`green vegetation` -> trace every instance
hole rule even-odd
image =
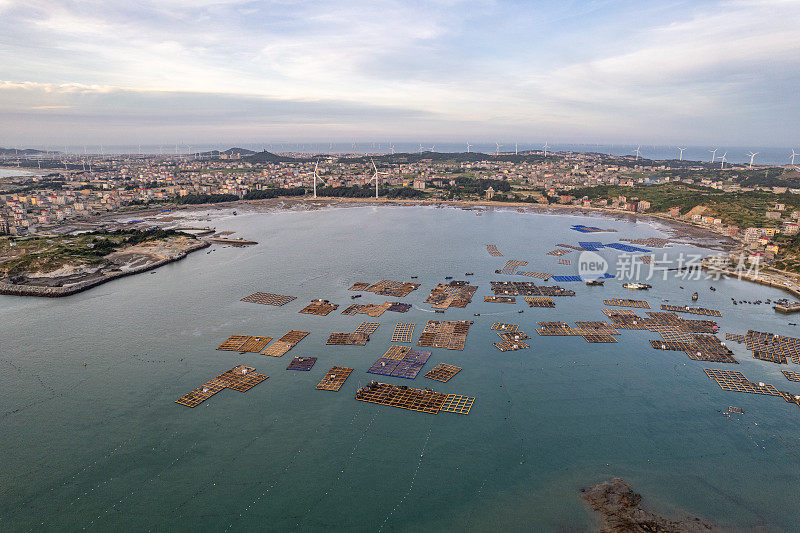
[[[244,199],[247,200],[268,199],[280,197],[303,196],[307,191],[303,188],[284,189],[282,188],[266,188],[259,190],[252,190],[245,194]]]
[[[186,238],[193,238],[177,231],[155,229],[157,230],[124,230],[109,232],[102,231],[55,237],[38,237],[19,239],[10,237],[0,238],[0,277],[11,277],[31,272],[42,271],[46,272],[56,270],[66,265],[101,265],[105,256],[124,247],[132,246],[146,242],[158,241],[179,236]]]
[[[723,192],[716,189],[695,185],[672,183],[631,187],[615,186],[600,186],[569,191],[576,198],[587,196],[590,200],[615,198],[621,195],[630,200],[634,199],[650,201],[651,205],[650,212],[665,212],[674,207],[679,207],[682,216],[695,207],[702,206],[708,208],[701,214],[720,218],[724,223],[744,227],[760,227],[777,226],[779,222],[765,218],[765,211],[771,211],[776,203],[784,203],[789,211],[800,207],[800,196],[791,194],[776,194],[758,191],[740,192]]]
[[[175,202],[180,205],[192,205],[196,204],[219,203],[237,201],[241,199],[238,196],[233,194],[190,194],[176,198]]]

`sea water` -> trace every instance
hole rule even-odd
[[[629,481],[650,509],[673,516],[697,515],[725,526],[786,530],[800,523],[795,484],[800,474],[800,409],[779,398],[722,391],[701,369],[734,367],[749,378],[800,394],[800,384],[786,381],[775,364],[754,360],[742,345],[730,343],[740,366],[691,361],[684,353],[651,349],[652,332],[623,330],[614,344],[589,344],[580,337],[536,336],[537,321],[605,320],[603,298],[646,298],[657,311],[661,302],[720,309],[721,332],[744,333],[748,328],[798,337],[800,331],[767,306],[731,305],[731,298],[750,300],[784,297],[780,291],[736,280],[655,279],[649,292],[629,292],[614,278],[600,288],[565,282],[578,296],[555,298],[556,309],[529,309],[520,296],[516,305],[484,303],[491,280],[533,280],[494,274],[509,258],[530,262],[519,270],[575,275],[577,251],[566,255],[573,265],[562,265],[546,253],[557,244],[665,236],[661,229],[639,221],[484,210],[482,217],[469,210],[426,207],[352,207],[304,211],[246,212],[216,211],[210,223],[201,212],[195,220],[260,243],[241,248],[218,245],[155,271],[117,280],[74,296],[55,300],[0,296],[0,528],[4,530],[231,530],[470,530],[584,530],[598,523],[579,497],[580,489],[617,476]],[[395,322],[415,322],[415,344],[427,320],[473,320],[464,351],[436,349],[416,380],[371,375],[365,370],[387,350]],[[476,397],[470,415],[421,413],[356,401],[355,390],[372,379]],[[387,312],[378,318],[342,315],[355,281],[412,280],[423,285],[404,299],[365,293],[356,303],[403,301],[415,306],[406,314]],[[246,393],[224,390],[192,410],[173,401],[238,363],[271,376]],[[231,334],[279,337],[292,328],[312,333],[282,358],[214,350]],[[422,301],[448,275],[480,287],[469,307],[436,314]],[[532,336],[529,349],[502,353],[491,345],[500,339],[489,329],[493,322],[512,322]],[[366,346],[325,346],[330,331],[351,331],[363,321],[381,322]],[[339,392],[314,390],[317,382],[334,365],[356,368]],[[282,308],[239,301],[255,290],[298,296]],[[440,361],[464,368],[446,384],[422,377]],[[297,313],[314,298],[329,299],[341,307],[326,317]],[[284,370],[294,355],[319,357],[310,373]],[[568,228],[575,223],[617,229],[615,233],[582,234]],[[665,250],[669,257],[708,251],[677,244]],[[745,415],[721,416],[730,404],[745,408]],[[494,242],[506,256],[493,258],[485,250]],[[613,270],[617,251],[602,249]]]

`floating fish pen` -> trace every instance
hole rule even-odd
[[[298,343],[307,336],[310,332],[295,330],[291,330],[271,345],[260,352],[261,354],[276,357],[280,357],[289,351]]]
[[[358,282],[349,288],[348,290],[373,292],[378,295],[400,297],[404,297],[414,290],[420,287],[421,284],[388,280],[382,280],[373,284]]]
[[[528,349],[529,345],[523,342],[519,341],[510,341],[506,340],[500,342],[492,343],[496,348],[501,351],[514,351],[522,349]]]
[[[546,253],[546,255],[555,256],[559,257],[560,256],[567,255],[565,254],[571,253],[572,250],[568,250],[562,249],[557,248]]]
[[[747,349],[753,352],[754,358],[781,364],[787,364],[787,359],[796,364],[800,364],[800,339],[772,334],[773,333],[760,332],[749,330],[744,337],[744,342]]]
[[[399,302],[391,302],[391,304],[387,310],[387,311],[392,312],[397,312],[404,313],[409,311],[413,307],[411,304]]]
[[[338,304],[332,304],[327,300],[317,299],[315,300],[298,312],[300,313],[309,314],[320,316],[325,316],[339,308]]]
[[[458,373],[463,369],[463,368],[444,363],[440,363],[425,375],[427,378],[442,382],[447,382]]]
[[[368,373],[408,379],[415,379],[430,356],[429,352],[409,351],[404,352],[400,358],[394,357],[387,357],[388,353],[377,360],[373,364],[367,371]]]
[[[516,298],[512,296],[484,296],[484,303],[508,303],[512,304],[516,303]]]
[[[440,412],[451,412],[459,414],[468,415],[471,408],[476,398],[455,394],[448,394],[440,409]]]
[[[537,334],[544,336],[574,336],[579,335],[582,333],[580,329],[572,328],[567,322],[551,321],[543,321],[537,323],[540,325],[540,329],[536,329]]]
[[[258,337],[242,335],[232,335],[216,349],[219,350],[226,351],[249,352],[258,353],[273,339],[270,337]]]
[[[447,394],[435,392],[429,389],[416,389],[372,381],[364,387],[357,390],[355,398],[362,401],[432,414],[438,414],[448,397]]]
[[[568,259],[558,259],[557,263],[560,265],[571,265],[571,261]],[[581,278],[577,277],[579,278],[575,281],[581,281]]]
[[[371,317],[379,317],[393,305],[392,302],[387,301],[382,304],[362,304],[364,305],[355,304],[351,305],[344,310],[341,314],[348,315],[365,314]]]
[[[382,357],[384,358],[391,359],[401,360],[411,351],[411,347],[407,346],[399,345],[392,345],[385,353]]]
[[[492,244],[490,244],[485,246],[488,253],[492,256],[498,257],[502,257],[503,255],[498,249],[496,245]]]
[[[800,372],[798,372],[782,370],[782,374],[789,380],[791,381],[800,382]]]
[[[619,299],[615,298],[611,299],[603,300],[604,304],[606,305],[622,307],[641,308],[645,308],[650,309],[650,305],[647,301],[643,300],[627,299]]]
[[[537,297],[523,296],[524,300],[528,303],[529,307],[534,308],[555,308],[556,306],[552,298],[548,297]]]
[[[394,331],[391,338],[391,342],[404,342],[408,343],[412,342],[413,338],[413,333],[415,324],[411,323],[397,323],[395,326]]]
[[[253,367],[239,365],[223,373],[176,400],[175,403],[191,407],[195,407],[223,389],[228,388],[242,392],[246,392],[269,377],[263,374],[257,373]]]
[[[268,293],[261,292],[257,292],[241,299],[241,301],[245,302],[276,306],[282,306],[296,299],[296,296],[291,296]]]
[[[513,332],[518,330],[519,326],[515,324],[499,323],[499,322],[493,324],[490,329],[497,331],[502,331]]]
[[[339,391],[354,369],[346,367],[333,366],[326,374],[317,385],[316,388],[318,390]]]
[[[784,397],[782,392],[770,384],[766,384],[763,382],[754,383],[749,381],[741,372],[737,371],[710,369],[704,369],[704,371],[709,378],[714,381],[724,390],[755,394]]]
[[[697,307],[680,306],[661,304],[661,309],[665,311],[678,312],[694,314],[698,315],[718,317],[722,317],[721,312],[717,310]]]
[[[499,270],[495,270],[495,273],[499,274],[512,275],[516,272],[517,268],[521,266],[525,266],[529,263],[526,261],[512,260],[508,260],[503,268]]]
[[[613,335],[619,335],[619,332],[612,323],[601,321],[576,321],[575,323],[582,331],[592,333],[597,333]]]
[[[466,282],[460,281],[451,281],[449,284],[441,283],[432,289],[429,295],[424,302],[431,304],[434,309],[443,310],[451,307],[464,308],[471,302],[472,298],[478,287],[470,285]]]
[[[502,340],[507,341],[515,342],[516,341],[525,340],[531,337],[523,331],[518,329],[512,332],[508,331],[496,331],[496,333]]]
[[[291,370],[310,371],[318,359],[315,357],[303,357],[295,356],[285,370]]]
[[[326,342],[327,345],[339,345],[364,346],[369,340],[369,335],[365,334],[346,332],[331,332]]]
[[[544,281],[546,281],[552,277],[552,274],[532,271],[527,271],[523,272],[517,272],[518,276],[519,275],[541,279]]]
[[[428,321],[421,335],[417,345],[423,347],[432,347],[449,349],[454,350],[463,350],[470,325],[473,325],[473,321]]]
[[[624,238],[618,239],[621,241],[625,241],[631,244],[636,245],[641,245],[650,247],[655,248],[662,248],[668,246],[672,241],[668,239],[660,238],[655,238],[651,237],[651,238],[638,239]]]
[[[490,288],[495,295],[522,296],[543,296],[547,297],[564,296],[575,296],[575,292],[558,286],[539,286],[532,282],[504,281],[490,281]]]
[[[370,335],[376,331],[380,325],[380,323],[368,322],[362,322],[356,329],[353,333]]]
[[[637,329],[642,330],[647,329],[647,325],[648,321],[644,318],[638,315],[634,311],[627,309],[602,309],[602,311],[612,322],[618,329]]]

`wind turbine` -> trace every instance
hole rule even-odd
[[[468,142],[467,143],[467,153],[470,153],[470,149],[472,145]]]
[[[379,175],[382,174],[387,174],[388,176],[388,173],[379,173],[373,159],[371,159],[371,162],[374,169],[375,189],[375,198],[377,199],[379,196],[379,191],[378,187],[379,181]]]
[[[640,145],[637,145],[637,147],[634,151],[636,154],[636,160],[638,161],[640,154]]]
[[[727,151],[722,155],[721,160],[721,170],[724,170],[724,164],[726,160]]]
[[[435,145],[431,146],[430,150],[431,152],[435,152]]]
[[[792,148],[791,159],[791,164],[794,165],[795,156],[800,155],[800,154],[796,153]]]
[[[394,155],[395,153],[395,146],[392,144],[390,148],[391,148],[391,154]]]
[[[543,146],[544,152],[544,157],[547,157],[547,150],[549,147],[547,142],[547,140]]]
[[[751,157],[750,158],[749,168],[752,169],[753,162],[755,155],[759,154],[757,153],[759,152],[752,152],[752,151],[747,154]]]
[[[710,153],[712,153],[712,163],[715,162],[715,157],[716,151],[719,149],[715,149],[713,150],[709,150]]]
[[[518,143],[515,142],[515,155],[518,155]]]
[[[683,153],[686,149],[685,147],[683,148],[679,147],[677,148],[680,152],[679,160],[681,160],[682,162]]]
[[[499,150],[503,145],[499,144],[501,143],[496,142],[496,155],[499,155]]]

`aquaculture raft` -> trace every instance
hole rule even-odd
[[[268,378],[269,376],[255,372],[253,367],[239,365],[223,373],[176,400],[175,403],[191,407],[195,407],[217,393],[225,388],[230,388],[241,392],[245,392]]]
[[[606,305],[622,307],[641,308],[645,308],[650,309],[650,305],[647,301],[643,300],[627,299],[619,299],[615,298],[613,299],[609,299],[603,300],[604,304]],[[664,307],[662,305],[662,310]]]
[[[474,397],[470,397],[454,394],[448,394],[440,409],[440,412],[451,412],[461,414],[468,415],[471,408],[474,403],[475,399]]]
[[[503,256],[503,254],[498,250],[497,246],[493,244],[486,245],[486,247],[488,253],[492,256]]]
[[[523,342],[519,341],[514,341],[504,340],[504,341],[493,343],[496,348],[501,351],[514,351],[529,348],[529,345]]]
[[[349,290],[363,291],[372,292],[379,295],[400,297],[404,297],[421,285],[417,283],[402,282],[389,280],[382,280],[372,284],[362,282],[358,282],[351,286]]]
[[[424,330],[417,344],[418,346],[427,347],[445,348],[455,350],[463,350],[470,325],[473,325],[473,321],[428,321]]]
[[[331,368],[317,385],[316,389],[321,390],[338,391],[343,385],[353,371],[353,368],[335,366]]]
[[[296,299],[296,297],[262,292],[257,292],[241,299],[241,301],[265,305],[282,306]]]
[[[390,342],[405,342],[410,343],[413,339],[413,333],[415,324],[411,323],[396,323],[393,334]]]
[[[490,286],[492,291],[495,295],[524,296],[543,296],[547,297],[560,296],[576,296],[574,291],[565,289],[559,286],[538,286],[533,282],[495,281],[491,281]],[[554,275],[553,279],[557,278]]]
[[[509,303],[513,304],[516,303],[516,298],[512,296],[484,296],[484,302],[489,303]]]
[[[391,308],[393,303],[388,301],[381,304],[354,304],[347,307],[341,314],[347,315],[365,314],[371,317],[378,317]]]
[[[291,350],[294,346],[307,336],[310,332],[295,330],[291,330],[275,342],[270,346],[261,351],[261,354],[270,356],[279,357]]]
[[[427,389],[415,389],[404,386],[397,386],[373,381],[363,388],[358,389],[355,397],[357,400],[432,414],[437,414],[446,400],[448,395]]]
[[[454,281],[446,284],[442,282],[432,289],[429,295],[424,302],[432,304],[433,309],[446,309],[450,307],[464,308],[470,303],[472,298],[478,287],[469,285],[466,281]]]
[[[273,339],[270,337],[264,337],[240,335],[233,335],[220,345],[216,350],[230,351],[249,352],[258,353]]]
[[[518,276],[519,275],[536,278],[541,279],[545,281],[551,278],[553,274],[531,271],[527,271],[525,272],[517,272]]]
[[[430,356],[430,352],[413,352],[409,350],[403,352],[401,357],[391,356],[388,352],[382,357],[375,361],[367,371],[369,373],[409,379],[414,379],[418,374]]]
[[[548,297],[537,297],[523,296],[524,300],[528,303],[529,307],[534,308],[555,308],[556,306],[552,298]]]
[[[401,360],[411,351],[411,347],[407,346],[399,345],[393,345],[384,353],[385,354],[381,357],[389,359]]]
[[[714,309],[700,308],[698,307],[694,308],[686,306],[680,306],[661,304],[661,309],[665,311],[676,312],[680,312],[694,314],[698,315],[718,317],[723,317],[720,311]]]
[[[570,251],[572,250],[566,250],[557,248],[546,253],[546,255],[557,256],[562,256],[572,252]]]
[[[781,370],[782,374],[789,380],[791,381],[800,382],[800,373],[792,371]]]
[[[518,267],[525,266],[529,263],[527,261],[513,260],[508,260],[503,268],[495,271],[495,273],[509,275],[511,275],[515,273]]]
[[[463,368],[444,363],[440,363],[425,375],[427,378],[442,382],[447,382]]]
[[[285,370],[294,370],[309,371],[313,367],[317,360],[317,357],[303,357],[295,356]]]
[[[513,332],[517,330],[519,326],[515,324],[499,323],[499,322],[493,324],[490,329],[492,330]]]
[[[338,304],[333,304],[328,301],[329,300],[315,299],[298,313],[310,314],[320,316],[325,316],[339,308]]]

